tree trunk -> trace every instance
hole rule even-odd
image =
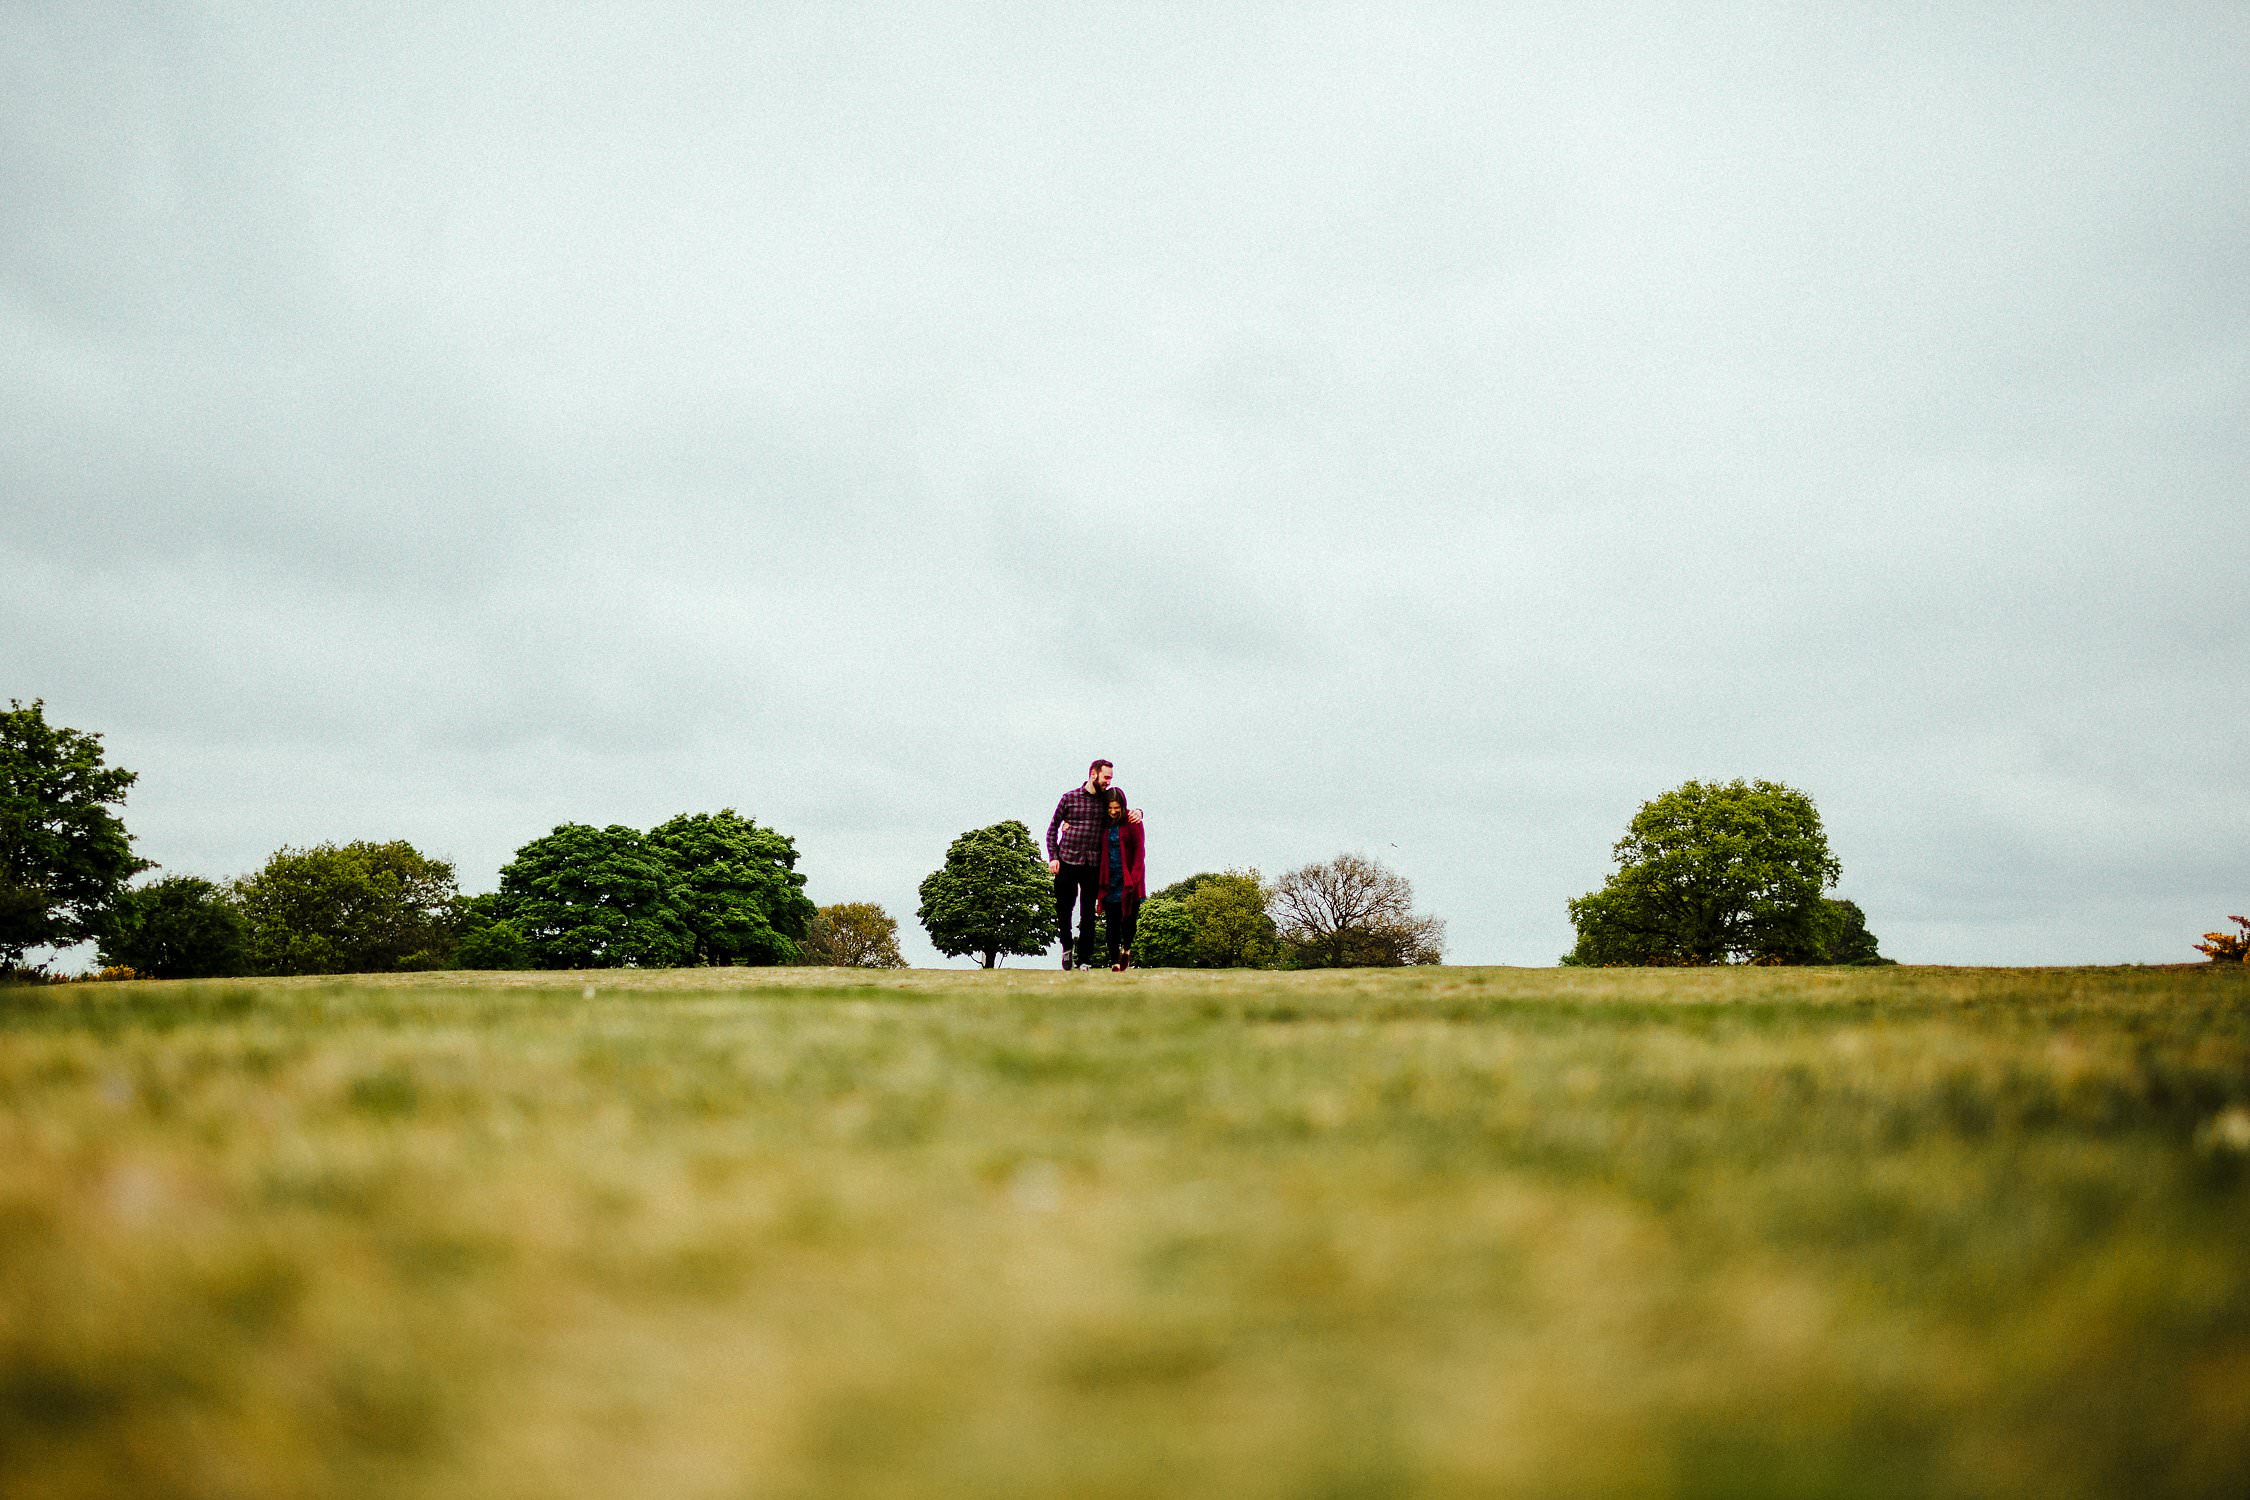
[[[997,949],[987,949],[982,960],[982,967],[989,969],[995,967],[997,955]]]

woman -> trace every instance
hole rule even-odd
[[[1106,823],[1102,832],[1097,886],[1102,904],[1111,971],[1120,972],[1130,967],[1132,942],[1140,905],[1146,896],[1144,823],[1131,821],[1124,793],[1112,787],[1106,793]]]

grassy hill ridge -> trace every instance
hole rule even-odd
[[[2250,1457],[2250,974],[2193,969],[1431,970],[1319,974],[694,971],[23,987],[0,996],[0,1493],[31,1495],[1540,1495],[2239,1495]]]

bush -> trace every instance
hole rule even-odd
[[[1288,872],[1272,888],[1272,907],[1277,924],[1283,963],[1296,968],[1370,967],[1442,963],[1444,925],[1440,918],[1414,913],[1411,884],[1368,856],[1347,853]]]
[[[871,968],[902,968],[906,965],[898,947],[896,921],[878,903],[856,902],[819,907],[813,918],[802,950],[804,962],[817,965]]]
[[[177,874],[123,891],[106,913],[99,939],[99,961],[106,966],[123,966],[142,977],[169,978],[232,977],[250,972],[247,926],[240,906],[230,891],[203,877]]]
[[[2192,945],[2215,963],[2250,963],[2250,918],[2232,914],[2229,919],[2241,929],[2240,933],[2231,934],[2221,931],[2206,932],[2203,936],[2205,941]]]

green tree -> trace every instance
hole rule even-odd
[[[1823,896],[1812,911],[1809,920],[1793,934],[1778,937],[1765,951],[1755,954],[1751,961],[1768,964],[1796,965],[1885,964],[1893,962],[1880,956],[1874,934],[1867,928],[1863,910],[1853,901]]]
[[[235,976],[250,972],[246,926],[240,907],[227,889],[203,877],[177,874],[121,891],[107,912],[99,936],[99,961],[105,966],[125,965],[141,976],[167,979]]]
[[[458,899],[452,864],[425,856],[405,841],[355,842],[278,850],[259,871],[236,882],[235,893],[244,917],[250,965],[255,972],[270,974],[362,973],[442,966],[450,947]]]
[[[943,865],[920,883],[918,917],[939,952],[948,956],[975,955],[986,968],[994,968],[1003,955],[1037,956],[1052,945],[1055,914],[1051,879],[1026,826],[1017,819],[960,834],[949,846]]]
[[[1269,967],[1279,960],[1281,950],[1278,926],[1268,910],[1269,893],[1258,871],[1251,869],[1204,876],[1181,903],[1194,931],[1192,954],[1198,968]]]
[[[1863,910],[1854,901],[1832,898],[1824,901],[1829,915],[1822,962],[1833,964],[1888,964],[1893,962],[1879,954],[1877,938],[1868,927]]]
[[[1136,927],[1133,954],[1135,966],[1147,968],[1191,967],[1195,965],[1195,923],[1186,911],[1182,899],[1166,894],[1154,894],[1141,906]]]
[[[1568,903],[1579,940],[1565,962],[1591,965],[1706,964],[1735,961],[1818,962],[1842,936],[1839,917],[1822,894],[1841,874],[1811,797],[1777,782],[1725,782],[1688,781],[1641,806],[1613,851],[1618,867],[1601,889]]]
[[[803,947],[804,960],[811,964],[867,968],[900,968],[906,965],[897,943],[898,923],[880,905],[869,902],[854,902],[818,907]]]
[[[523,970],[535,967],[535,956],[528,940],[514,921],[502,914],[502,898],[496,893],[485,893],[462,902],[459,928],[453,948],[453,967],[468,970]]]
[[[1268,892],[1258,870],[1198,873],[1154,893],[1141,909],[1135,940],[1135,962],[1145,967],[1269,967],[1282,955],[1278,929],[1268,910]]]
[[[677,877],[676,908],[691,937],[693,963],[715,965],[770,965],[795,961],[816,909],[802,891],[807,879],[795,870],[798,855],[793,840],[729,809],[713,814],[681,814],[650,831],[646,846],[668,863]]]
[[[500,890],[489,909],[493,920],[510,923],[528,945],[535,966],[543,968],[663,967],[686,965],[694,960],[698,937],[687,920],[685,883],[666,852],[633,827],[566,823],[522,846],[500,874]]]
[[[99,735],[47,723],[41,699],[26,706],[14,699],[0,718],[0,971],[19,966],[29,948],[68,946],[99,934],[105,912],[134,875],[153,866],[132,853],[130,836],[111,808],[122,803],[137,774],[105,763]]]
[[[1151,894],[1150,901],[1161,899],[1184,900],[1207,882],[1221,878],[1219,872],[1201,872],[1172,883]]]
[[[645,834],[629,827],[565,824],[521,847],[501,874],[499,891],[470,903],[464,942],[478,966],[568,968],[767,964],[795,961],[813,916],[793,839],[728,809],[716,813],[680,814]]]
[[[1442,963],[1445,927],[1440,918],[1416,913],[1409,881],[1368,856],[1348,853],[1290,871],[1274,883],[1270,901],[1280,934],[1283,961],[1291,967],[1305,968],[1397,966]]]

